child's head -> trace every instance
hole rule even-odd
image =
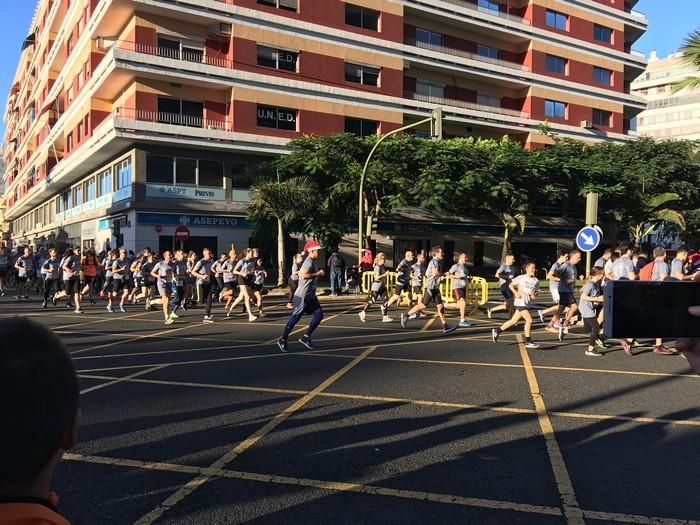
[[[591,271],[589,277],[590,280],[594,282],[598,282],[602,280],[604,277],[604,269],[600,267],[596,266],[591,269]]]
[[[63,451],[71,449],[75,445],[79,418],[79,392],[76,374],[73,364],[63,344],[48,328],[27,318],[16,317],[0,319],[0,409],[3,420],[8,423],[0,434],[0,492],[16,491],[21,494],[35,483],[38,477],[53,466],[60,458]]]
[[[504,264],[509,266],[514,264],[515,258],[513,254],[507,254],[504,258],[503,260]]]
[[[417,257],[417,261],[419,264],[423,264],[425,261],[426,258],[424,253],[419,253]]]
[[[534,261],[531,261],[527,262],[524,269],[526,274],[527,275],[531,277],[535,275],[536,271],[536,264]]]

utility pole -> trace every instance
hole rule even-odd
[[[586,215],[585,222],[587,226],[597,227],[598,217],[598,206],[599,194],[590,192],[586,196]],[[586,254],[586,276],[590,276],[591,264],[591,253],[589,250]]]

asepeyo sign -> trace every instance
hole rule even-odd
[[[146,184],[146,196],[154,198],[179,199],[202,200],[216,200],[221,201],[225,200],[225,191],[221,188],[203,188],[184,186],[172,186],[168,185]]]

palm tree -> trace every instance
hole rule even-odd
[[[306,177],[296,177],[281,181],[278,176],[277,180],[259,182],[251,187],[250,194],[250,202],[248,208],[249,215],[254,219],[276,218],[278,229],[277,241],[278,245],[278,286],[283,286],[284,280],[285,255],[284,250],[284,228],[290,221],[300,217],[312,209],[317,197],[315,189],[310,178]]]
[[[645,195],[639,219],[629,226],[629,231],[634,238],[636,247],[640,247],[643,238],[651,233],[664,222],[672,223],[680,231],[685,230],[685,219],[682,213],[668,207],[669,204],[676,202],[680,199],[679,195],[674,193],[665,193],[649,196]]]
[[[673,86],[673,91],[677,92],[687,88],[690,89],[700,89],[700,27],[687,36],[680,50],[683,54],[683,60],[686,64],[694,69],[698,74],[678,82]]]

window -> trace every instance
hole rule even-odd
[[[147,156],[147,170],[146,179],[147,183],[166,184],[173,184],[174,158],[166,156],[150,155]]]
[[[546,57],[546,71],[552,73],[564,75],[566,74],[567,66],[567,60],[563,58],[548,54]]]
[[[272,128],[295,131],[297,130],[297,110],[293,109],[282,108],[257,105],[257,126]]]
[[[277,8],[293,11],[297,11],[297,0],[257,0],[257,4],[266,5]]]
[[[90,202],[96,198],[96,182],[94,176],[84,183],[85,202]]]
[[[495,107],[501,107],[501,96],[485,93],[478,93],[477,98],[477,104],[486,106]]]
[[[98,182],[99,196],[109,195],[112,191],[112,170],[108,169],[98,175]]]
[[[222,188],[223,184],[223,163],[219,161],[203,160],[200,159],[198,165],[198,185],[201,186]]]
[[[545,100],[545,117],[565,119],[566,117],[566,104],[560,102],[549,100]]]
[[[380,69],[376,68],[349,63],[345,63],[345,80],[351,82],[359,83],[365,85],[378,86],[379,80]]]
[[[69,153],[73,148],[73,137],[72,132],[68,134],[66,138],[66,148]]]
[[[158,122],[177,125],[195,127],[202,127],[203,123],[203,114],[204,104],[201,102],[190,101],[163,97],[158,97]]]
[[[175,183],[177,184],[196,185],[196,179],[197,163],[196,159],[191,159],[175,158]]]
[[[345,24],[374,31],[378,31],[379,23],[379,12],[363,8],[349,4],[346,4],[345,11]]]
[[[77,129],[77,137],[76,139],[79,144],[82,140],[83,136],[83,126],[82,122],[78,124]]]
[[[378,128],[378,123],[374,121],[353,118],[345,117],[345,132],[357,135],[361,137],[376,135]]]
[[[78,185],[80,186],[72,187],[71,191],[73,206],[78,206],[82,204],[82,185]]]
[[[164,57],[193,62],[203,62],[204,54],[203,46],[194,43],[188,44],[176,39],[164,37],[159,35],[157,41],[157,54]]]
[[[419,42],[439,46],[443,46],[444,40],[444,35],[430,31],[425,29],[417,28],[416,31],[416,41]]]
[[[568,16],[564,14],[548,9],[546,12],[546,22],[547,26],[557,29],[565,31],[567,30],[568,20]]]
[[[596,109],[593,109],[593,124],[600,126],[610,127],[612,114],[608,111]]]
[[[602,26],[595,24],[594,27],[594,39],[597,41],[604,42],[610,44],[612,43],[612,29]]]
[[[500,5],[497,3],[491,0],[478,0],[478,6],[479,10],[484,10],[500,12]]]
[[[116,168],[117,172],[116,175],[116,179],[115,190],[118,190],[127,187],[131,185],[131,159],[126,159],[118,164]]]
[[[418,80],[416,83],[416,93],[423,96],[439,98],[444,98],[444,86],[424,81]]]
[[[257,64],[261,66],[273,68],[288,71],[296,72],[297,70],[298,53],[257,45]]]
[[[600,84],[607,85],[611,85],[612,75],[612,71],[608,69],[597,67],[593,67],[593,81]]]
[[[484,45],[478,44],[477,47],[477,55],[484,57],[495,59],[500,59],[500,50],[495,48],[489,47]]]

